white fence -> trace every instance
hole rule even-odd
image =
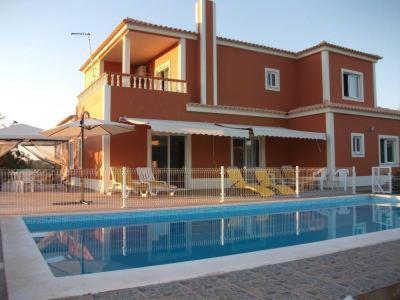
[[[389,167],[372,167],[372,193],[386,193],[391,194],[392,192],[392,169],[389,165]]]
[[[113,167],[107,172],[108,176],[104,179],[99,170],[73,170],[66,177],[57,170],[0,170],[0,213],[23,213],[50,212],[82,210],[103,210],[127,208],[144,208],[226,203],[233,202],[260,201],[267,199],[306,197],[355,193],[355,167],[340,168],[329,174],[326,168],[233,168],[229,167],[211,168],[165,169]]]

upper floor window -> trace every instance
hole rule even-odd
[[[280,71],[276,69],[266,68],[265,69],[265,89],[268,90],[276,91],[280,91]]]
[[[379,136],[379,142],[380,164],[393,164],[395,165],[399,163],[399,137],[397,136],[381,136],[383,135]]]
[[[343,99],[347,100],[360,101],[362,102],[364,97],[363,86],[363,73],[355,71],[350,70],[342,69],[342,85]]]
[[[364,157],[365,153],[364,142],[364,134],[360,133],[353,133],[351,134],[352,150],[352,157]]]

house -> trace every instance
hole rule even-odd
[[[87,110],[92,117],[115,121],[121,120],[136,124],[136,131],[122,135],[88,138],[85,155],[88,168],[100,168],[104,170],[111,166],[175,168],[206,168],[232,165],[242,167],[276,167],[286,165],[308,167],[327,167],[332,170],[338,167],[357,167],[357,185],[370,184],[371,166],[399,166],[400,111],[381,108],[376,105],[375,65],[382,57],[324,42],[299,52],[293,52],[216,36],[215,0],[198,0],[196,4],[197,32],[148,23],[128,18],[123,20],[80,68],[85,80],[84,91],[78,96],[77,115]]]

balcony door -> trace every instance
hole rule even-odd
[[[163,178],[157,178],[160,180],[166,181],[178,186],[181,187],[184,185],[184,177],[181,169],[185,168],[185,136],[154,135],[152,135],[151,146],[151,167],[156,168],[162,168],[164,169],[160,175]]]
[[[170,78],[170,66],[169,62],[167,63],[162,65],[155,69],[155,77],[157,77],[161,79],[159,82],[158,86],[159,90],[167,91],[169,90],[168,81],[163,80],[166,79]]]

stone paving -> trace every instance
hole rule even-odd
[[[377,245],[349,250],[328,255],[285,263],[260,267],[252,269],[193,279],[163,284],[154,285],[69,298],[69,300],[83,300],[102,299],[106,300],[125,299],[308,299],[343,299],[346,295],[358,296],[400,282],[400,240]]]
[[[0,299],[7,299],[7,291],[5,277],[4,264],[2,247],[1,228],[0,229]]]

